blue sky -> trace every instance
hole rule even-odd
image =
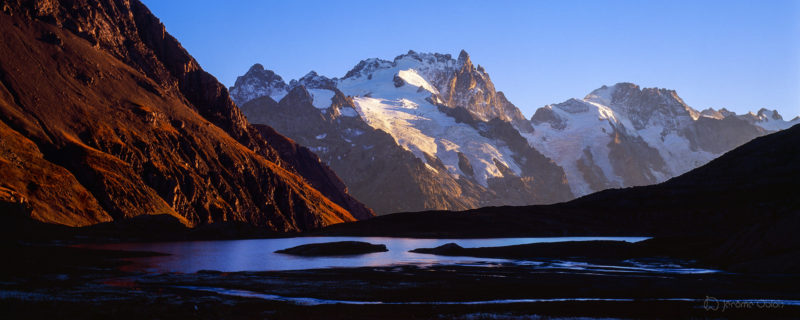
[[[343,1],[143,0],[201,65],[228,87],[256,61],[288,80],[298,78],[311,70],[330,77],[341,77],[362,59],[373,57],[390,59],[409,50],[457,54],[462,48],[469,53],[474,63],[484,66],[495,84],[528,118],[541,106],[583,96],[604,84],[631,82],[644,86],[675,89],[688,104],[698,109],[725,107],[738,113],[765,107],[777,110],[788,120],[800,114],[800,1],[447,1]]]

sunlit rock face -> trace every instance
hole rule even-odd
[[[260,132],[251,125],[229,97],[228,90],[202,69],[140,1],[79,1],[5,1],[0,16],[0,131],[0,207],[10,207],[8,212],[46,222],[77,226],[154,214],[167,214],[189,226],[226,221],[239,221],[280,231],[299,231],[370,216],[371,211],[348,195],[342,182],[311,153],[276,132]],[[304,163],[303,169],[289,163]]]

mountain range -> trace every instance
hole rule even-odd
[[[350,196],[341,180],[310,151],[270,129],[253,127],[232,101],[225,87],[203,70],[142,3],[136,0],[21,1],[2,1],[0,44],[0,208],[4,219],[27,219],[70,226],[83,226],[147,215],[170,215],[188,227],[223,222],[242,222],[277,231],[299,231],[373,216],[373,211]]]
[[[584,97],[542,107],[529,119],[495,87],[485,68],[473,63],[464,50],[454,59],[450,54],[409,52],[390,61],[374,58],[361,61],[341,78],[329,78],[312,71],[299,79],[286,82],[278,75],[259,64],[254,65],[230,87],[231,96],[251,123],[270,126],[311,149],[343,179],[352,194],[380,214],[436,209],[461,210],[489,206],[547,204],[560,202],[601,190],[658,183],[693,169],[756,137],[800,123],[800,117],[786,122],[776,111],[762,110],[740,116],[725,109],[697,111],[688,105],[672,90],[640,87],[629,82],[603,86]]]

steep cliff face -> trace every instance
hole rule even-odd
[[[468,110],[477,119],[483,121],[489,121],[493,119],[499,119],[512,123],[525,133],[533,130],[530,124],[517,107],[510,103],[502,92],[497,92],[488,74],[483,67],[473,65],[470,57],[463,49],[459,55],[453,73],[446,85],[442,87],[441,94],[444,105],[453,108],[459,107]]]
[[[286,139],[274,132],[261,133],[250,125],[229,97],[226,89],[200,67],[144,5],[136,1],[86,1],[3,1],[0,17],[0,81],[0,150],[2,200],[38,220],[77,226],[147,214],[171,214],[188,225],[225,221],[243,221],[281,231],[308,229],[371,215],[371,211],[346,194],[335,176],[325,169],[299,171],[290,163],[315,161],[306,154],[281,152],[266,141]],[[291,141],[285,140],[283,147],[298,148]],[[333,185],[321,193],[314,186]]]

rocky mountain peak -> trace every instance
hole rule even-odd
[[[308,89],[323,89],[334,90],[336,87],[336,79],[331,79],[327,77],[319,75],[314,71],[312,70],[302,77],[300,79],[291,81],[289,87],[293,88],[300,85],[304,86]]]
[[[702,116],[715,119],[723,119],[727,116],[721,112],[716,110],[712,108],[708,108],[706,109],[705,109],[700,112],[701,116]]]
[[[735,116],[736,116],[736,113],[728,110],[729,109],[723,108],[722,107],[719,111],[719,113],[723,115],[724,117]]]
[[[659,88],[641,88],[636,84],[624,82],[609,86],[604,86],[593,91],[583,99],[587,101],[601,104],[609,107],[616,112],[628,115],[637,130],[644,128],[651,121],[662,124],[670,123],[667,127],[677,127],[675,121],[679,121],[676,117],[683,116],[697,119],[701,113],[686,105],[674,90]]]
[[[262,64],[256,63],[248,69],[248,71],[242,76],[237,77],[235,85],[238,86],[241,82],[247,81],[251,79],[256,79],[268,83],[272,83],[285,86],[285,83],[282,78],[273,71],[264,68]]]
[[[243,104],[253,99],[263,96],[269,96],[275,100],[280,100],[288,91],[289,87],[280,76],[271,70],[265,70],[261,63],[255,63],[244,75],[237,77],[234,86],[229,89],[231,98],[239,105]]]
[[[263,65],[259,63],[255,63],[255,64],[251,66],[248,70],[246,74],[250,74],[262,72],[264,71],[264,69]]]
[[[684,104],[683,100],[678,96],[675,90],[660,88],[642,88],[637,84],[626,82],[622,82],[611,86],[604,85],[588,94],[584,99],[590,101],[600,103],[608,106],[625,103],[627,100],[644,98],[651,99],[658,99],[669,104]]]
[[[408,66],[412,66],[420,72],[425,73],[431,69],[435,69],[439,71],[446,71],[446,69],[451,69],[455,62],[450,54],[430,53],[425,53],[417,52],[413,50],[409,50],[408,53],[399,55],[393,59],[392,66],[399,66],[403,67]],[[437,79],[429,79],[428,80],[434,81]]]
[[[377,58],[371,58],[360,61],[354,68],[347,72],[345,76],[341,79],[356,78],[365,76],[369,77],[371,73],[378,69],[389,68],[393,66],[393,62]]]
[[[571,98],[566,101],[557,104],[551,105],[568,113],[576,114],[578,113],[582,113],[586,112],[590,110],[590,106],[583,100]],[[546,106],[547,108],[552,106]]]
[[[458,65],[466,68],[470,68],[472,67],[472,63],[469,55],[466,51],[462,49],[459,54],[457,61]]]
[[[775,120],[783,120],[782,116],[779,114],[777,110],[769,110],[765,108],[761,108],[757,113],[757,115],[759,118]]]

